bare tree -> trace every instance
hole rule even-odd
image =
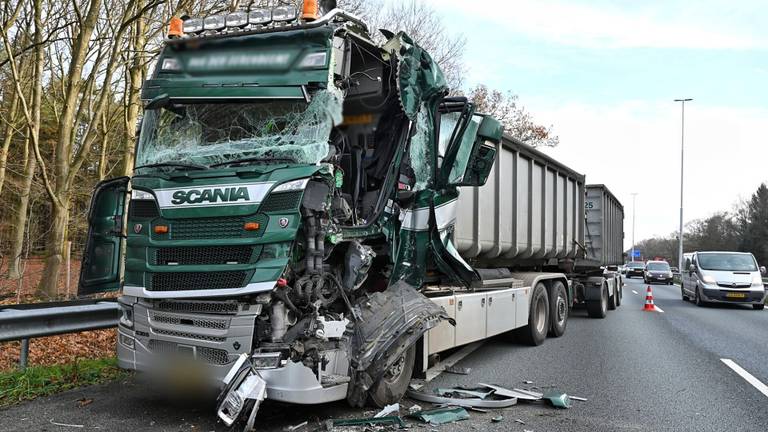
[[[529,112],[518,103],[518,96],[508,91],[506,95],[497,90],[492,90],[481,84],[470,90],[467,96],[475,105],[478,112],[489,114],[499,120],[507,133],[525,143],[535,147],[545,146],[552,147],[559,144],[559,137],[553,134],[551,126],[546,127],[535,122]]]

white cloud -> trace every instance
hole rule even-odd
[[[751,49],[768,47],[768,39],[760,28],[743,28],[748,10],[743,3],[740,12],[732,4],[713,2],[694,2],[687,7],[674,6],[674,2],[647,3],[639,2],[633,10],[586,4],[572,1],[554,0],[486,0],[471,2],[460,0],[427,0],[440,9],[454,13],[458,10],[464,16],[471,16],[504,26],[507,31],[564,45],[591,48],[639,48]]]
[[[655,235],[666,235],[677,230],[679,214],[680,143],[680,106],[671,101],[645,102],[631,102],[599,107],[572,102],[559,106],[529,103],[531,109],[543,122],[555,124],[562,143],[558,148],[543,150],[559,161],[586,175],[588,183],[605,183],[625,205],[625,247],[631,246],[631,192],[637,192],[637,222],[635,235],[636,241]],[[761,182],[768,181],[768,109],[754,109],[708,106],[696,101],[686,105],[686,137],[684,217],[686,221],[706,217],[718,211],[731,210],[735,202],[751,195]]]

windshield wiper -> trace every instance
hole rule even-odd
[[[159,163],[143,165],[135,167],[134,169],[146,168],[165,167],[172,167],[192,169],[199,170],[204,170],[208,168],[203,165],[182,163],[176,162],[162,162],[164,163]]]
[[[208,167],[212,168],[240,163],[255,162],[281,162],[296,163],[296,160],[291,158],[283,157],[263,158],[265,157],[247,157],[249,158],[244,158],[213,164]]]

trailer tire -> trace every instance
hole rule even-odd
[[[618,299],[617,301],[618,293],[618,288],[614,286],[614,294],[608,298],[607,306],[608,310],[613,310],[617,309],[618,305]]]
[[[568,295],[564,284],[560,281],[554,281],[551,290],[550,315],[551,327],[549,333],[550,336],[559,337],[565,333],[569,314],[569,308]]]
[[[541,345],[544,341],[549,330],[550,312],[549,300],[546,288],[542,282],[536,284],[532,291],[529,310],[528,325],[519,329],[517,333],[518,338],[524,343],[529,345],[536,346]]]
[[[413,344],[395,364],[396,371],[392,373],[392,368],[374,383],[368,391],[371,403],[376,407],[381,408],[399,401],[405,394],[411,379],[414,367],[416,350]]]
[[[589,317],[594,318],[605,318],[607,314],[608,298],[607,287],[604,283],[601,288],[601,294],[599,300],[590,300],[586,301],[587,312]]]

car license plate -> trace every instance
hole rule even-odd
[[[747,297],[745,293],[729,292],[730,293],[726,293],[726,297],[729,298],[743,298]]]

